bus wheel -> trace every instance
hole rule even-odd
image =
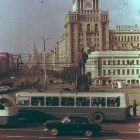
[[[92,118],[92,121],[98,123],[99,123],[103,122],[104,118],[103,114],[98,112],[94,114]]]
[[[58,130],[56,128],[52,128],[50,132],[51,135],[53,136],[57,136],[58,134]]]

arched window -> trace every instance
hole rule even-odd
[[[98,24],[95,24],[95,31],[98,31]]]

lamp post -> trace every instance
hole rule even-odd
[[[114,77],[113,72],[113,60],[114,62],[113,53],[112,55],[112,59],[111,62],[112,60],[111,65],[112,69],[111,74],[111,81],[112,89],[114,89],[114,79],[113,75]]]
[[[44,92],[46,90],[47,86],[47,80],[46,67],[46,41],[51,38],[45,38],[43,35],[42,41],[43,41],[44,55]]]

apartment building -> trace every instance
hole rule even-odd
[[[91,54],[89,54],[89,58],[86,65],[86,72],[90,72],[92,76],[93,83],[96,85],[109,85],[113,83],[114,84],[120,81],[121,82],[124,84],[139,84],[140,82],[140,51],[94,51],[96,52],[91,52]]]
[[[67,63],[76,65],[77,64],[79,63],[79,57],[81,49],[84,48],[85,51],[88,51],[89,49],[93,51],[105,51],[109,49],[109,15],[107,11],[105,11],[99,10],[99,1],[97,0],[74,0],[73,3],[73,11],[68,13],[68,14],[65,18],[65,36],[67,52],[67,57],[69,58]]]
[[[113,50],[140,50],[140,27],[137,25],[117,25],[116,28],[116,30],[110,30],[110,49]]]
[[[11,70],[16,68],[16,60],[14,60],[14,56],[13,55],[6,52],[1,52],[0,55],[0,73],[9,72]]]
[[[56,70],[59,71],[61,71],[64,67],[69,66],[67,63],[67,62],[69,58],[66,56],[68,56],[67,53],[66,42],[65,38],[65,34],[63,34],[63,36],[57,41],[56,46],[56,52],[57,56],[56,60],[56,64],[55,67],[56,65]]]

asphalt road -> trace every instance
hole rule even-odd
[[[44,130],[45,127],[40,123],[29,122],[25,121],[20,121],[17,125],[11,126],[6,126],[0,127],[0,140],[43,140],[41,139],[50,140],[140,140],[140,135],[139,126],[140,120],[138,119],[134,120],[130,120],[125,122],[108,122],[102,123],[102,126],[104,130],[101,134],[100,136],[86,137],[82,135],[79,134],[75,135],[60,135],[56,137],[51,136],[45,131]]]

